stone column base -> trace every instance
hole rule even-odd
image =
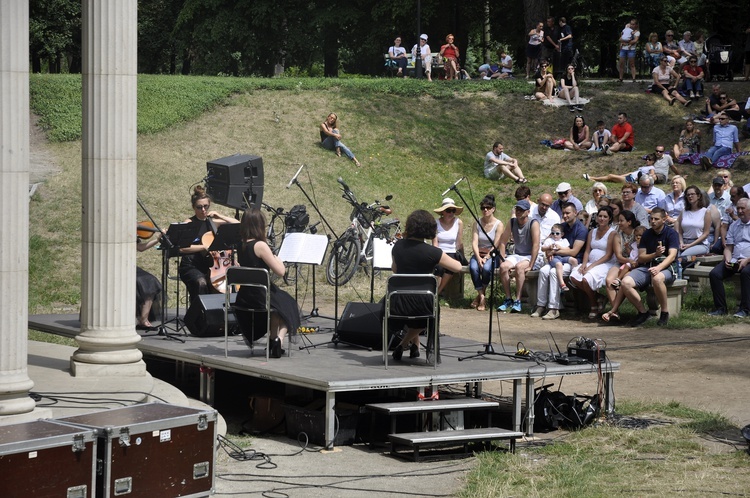
[[[52,418],[53,414],[51,409],[47,408],[36,408],[28,413],[4,416],[0,416],[0,426],[30,422],[40,419],[47,419]]]
[[[75,377],[104,377],[108,378],[125,377],[143,377],[149,375],[147,371],[145,362],[142,360],[132,363],[120,364],[99,364],[82,362],[71,359],[70,364],[71,375]]]

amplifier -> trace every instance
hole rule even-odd
[[[57,423],[94,430],[98,439],[97,454],[102,466],[96,481],[96,493],[88,496],[107,498],[123,495],[134,497],[191,497],[208,496],[214,492],[215,444],[217,437],[217,411],[157,403],[149,403],[59,419]]]
[[[604,362],[606,361],[606,349],[602,348],[591,348],[572,346],[574,347],[569,346],[567,350],[568,352],[568,356],[575,356],[586,360],[594,364]]]

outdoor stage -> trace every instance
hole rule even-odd
[[[325,394],[325,438],[327,447],[332,447],[335,433],[335,406],[337,393],[406,388],[436,387],[443,385],[472,385],[466,392],[481,393],[482,383],[489,381],[513,381],[512,430],[533,434],[533,419],[534,381],[570,375],[600,373],[594,364],[564,365],[553,362],[538,363],[531,360],[512,357],[515,349],[509,356],[495,355],[457,361],[485,349],[483,344],[443,335],[440,339],[442,363],[435,368],[425,362],[424,350],[420,359],[408,359],[407,354],[401,362],[389,361],[388,369],[384,369],[382,351],[369,351],[342,344],[327,344],[301,351],[302,341],[293,346],[292,356],[266,361],[264,338],[257,342],[252,355],[240,336],[229,336],[228,357],[224,357],[224,338],[206,338],[178,335],[184,342],[149,333],[143,335],[139,347],[143,355],[200,367],[201,400],[210,403],[213,396],[213,370],[231,372],[242,375],[320,391]],[[78,315],[50,314],[29,316],[29,329],[75,338],[80,329]],[[601,365],[604,382],[606,414],[614,408],[614,373],[619,371],[620,363],[607,361]],[[331,331],[305,335],[315,346],[330,341]],[[332,327],[333,321],[314,317],[302,325],[309,326]],[[499,346],[494,345],[495,352],[502,352]],[[524,400],[527,416],[523,418]]]

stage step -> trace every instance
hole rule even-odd
[[[433,448],[462,444],[467,455],[469,443],[489,442],[497,440],[508,439],[510,452],[515,453],[515,442],[517,438],[523,437],[523,433],[492,427],[487,428],[481,428],[427,432],[421,432],[390,434],[388,437],[392,445],[391,454],[400,455],[396,450],[403,445],[413,449],[413,461],[419,461],[421,449],[428,447]]]
[[[475,398],[465,397],[466,398],[402,402],[380,403],[369,404],[365,406],[370,410],[390,415],[425,413],[440,411],[459,411],[489,409],[495,409],[499,407],[499,403]]]

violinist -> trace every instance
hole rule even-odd
[[[162,287],[160,281],[153,275],[140,267],[136,267],[137,274],[136,277],[136,317],[137,321],[136,326],[136,330],[155,330],[150,320],[155,319],[156,315],[160,314],[159,304],[158,298],[162,291]],[[143,252],[160,243],[160,237],[153,237],[154,233],[158,232],[151,222],[139,222],[137,229],[137,248],[138,252]],[[155,310],[154,303],[158,303]]]
[[[239,223],[233,218],[211,210],[211,199],[202,186],[198,185],[194,189],[191,199],[192,206],[195,214],[184,222],[200,224],[196,239],[191,246],[179,250],[182,256],[179,269],[180,277],[187,287],[192,305],[197,301],[199,295],[211,293],[212,289],[209,276],[213,261],[201,239],[206,232],[212,231],[212,225],[221,225],[227,223]]]

